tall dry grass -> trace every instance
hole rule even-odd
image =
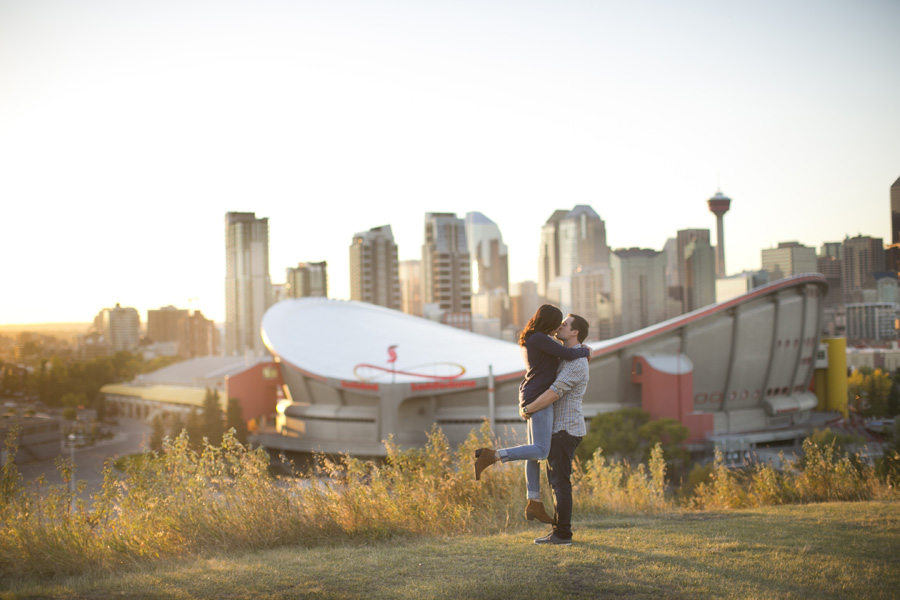
[[[273,547],[288,544],[312,545],[350,538],[382,538],[401,535],[465,533],[502,530],[520,523],[519,513],[524,507],[524,486],[521,468],[496,468],[479,483],[473,479],[473,456],[476,448],[491,445],[490,430],[486,423],[454,451],[440,429],[432,429],[424,449],[402,450],[392,441],[386,442],[387,458],[381,465],[345,456],[335,460],[320,456],[310,474],[296,478],[278,478],[268,475],[269,455],[262,449],[246,449],[229,433],[218,448],[205,444],[202,452],[192,451],[186,434],[165,442],[162,454],[149,453],[144,460],[133,462],[124,474],[117,474],[110,464],[106,465],[102,490],[85,503],[65,486],[23,485],[13,463],[14,445],[0,475],[0,574],[70,574],[107,569],[140,560],[216,551]],[[61,461],[64,482],[75,475],[72,464]]]
[[[433,428],[423,449],[401,450],[391,439],[386,443],[387,457],[381,464],[348,457],[318,457],[309,473],[298,478],[271,477],[268,455],[264,450],[245,448],[229,433],[219,448],[205,444],[201,452],[192,451],[186,434],[165,442],[164,451],[132,462],[123,475],[107,464],[102,490],[85,503],[63,486],[23,485],[14,463],[15,444],[7,440],[9,454],[0,474],[0,575],[57,575],[100,571],[151,559],[293,545],[321,545],[343,540],[506,531],[523,525],[524,481],[521,463],[491,467],[477,483],[472,473],[475,448],[493,445],[487,421],[454,450],[438,428]],[[678,510],[717,509],[785,503],[898,497],[892,484],[875,476],[873,468],[810,443],[800,466],[780,473],[766,465],[740,471],[727,469],[718,454],[708,482],[700,484],[688,499],[675,498],[667,487],[662,448],[654,448],[648,465],[609,462],[600,452],[574,473],[575,514],[615,512],[659,513]],[[65,480],[75,477],[73,465],[64,460],[59,463]]]
[[[900,497],[895,480],[879,477],[875,468],[869,465],[859,456],[842,453],[836,450],[834,444],[821,445],[808,438],[803,442],[801,459],[793,463],[781,459],[786,466],[781,472],[769,464],[748,465],[741,469],[731,469],[725,466],[721,452],[716,450],[709,482],[699,484],[693,494],[686,502],[687,507],[702,509],[731,509],[785,504],[882,499],[896,499]]]

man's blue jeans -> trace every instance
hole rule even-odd
[[[547,458],[550,450],[550,445],[553,422],[553,407],[551,405],[531,415],[527,422],[527,444],[498,450],[503,462],[519,460],[526,460],[525,471],[526,479],[527,499],[540,500],[540,467],[538,461]]]

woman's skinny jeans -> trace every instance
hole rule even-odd
[[[526,479],[527,499],[540,500],[540,469],[538,461],[547,458],[549,454],[553,422],[553,406],[551,405],[531,415],[527,422],[527,445],[522,445],[515,447],[499,449],[499,453],[503,462],[519,460],[526,460],[525,471]]]

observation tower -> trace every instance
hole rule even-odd
[[[725,268],[724,237],[724,229],[723,218],[725,214],[730,208],[731,199],[722,194],[720,190],[715,195],[707,201],[709,210],[716,216],[717,224],[716,268],[716,278],[722,278],[726,276]]]

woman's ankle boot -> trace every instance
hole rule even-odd
[[[530,521],[536,519],[544,523],[551,524],[555,524],[555,520],[547,514],[542,501],[529,499],[525,511],[526,518]]]

